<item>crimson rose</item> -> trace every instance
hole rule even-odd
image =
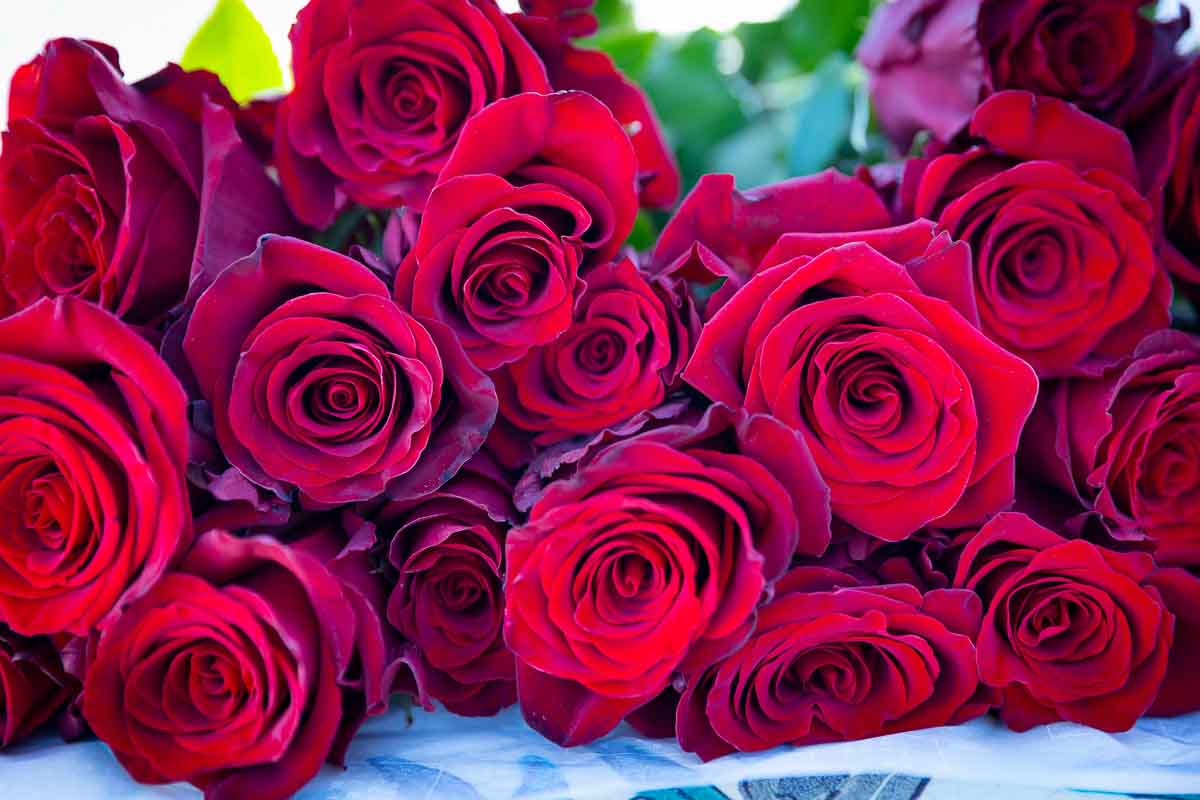
[[[0,322],[0,509],[0,620],[24,635],[68,632],[84,636],[122,602],[147,590],[167,570],[187,546],[192,532],[185,478],[188,436],[184,391],[168,368],[144,340],[112,315],[76,297],[42,301]]]
[[[48,639],[22,637],[0,624],[0,750],[14,744],[30,734],[57,712],[78,692],[78,682],[65,671],[58,653]]]
[[[541,60],[493,0],[413,0],[401,4],[386,0],[311,0],[300,12],[290,34],[295,88],[279,108],[275,154],[286,196],[298,218],[311,226],[326,227],[347,200],[374,207],[408,206],[421,207],[455,144],[466,121],[497,99],[527,91],[546,92],[550,87]]]
[[[499,419],[487,446],[507,464],[525,464],[537,451],[574,437],[595,433],[660,404],[676,384],[699,333],[700,321],[683,283],[664,276],[649,279],[628,259],[592,270],[570,327],[558,338],[492,374],[500,400]]]
[[[807,744],[856,739],[963,722],[985,713],[992,697],[980,686],[972,639],[980,629],[981,607],[978,596],[959,589],[938,589],[924,595],[908,584],[831,587],[825,571],[799,567],[778,581],[775,599],[761,609],[754,634],[736,651],[690,679],[678,707],[677,728],[681,748],[708,760],[737,751],[761,751],[784,743]]]
[[[976,522],[1013,502],[1015,454],[1021,430],[1034,403],[1038,384],[1029,366],[989,340],[949,303],[923,293],[917,282],[963,299],[957,306],[970,314],[969,252],[943,235],[935,238],[931,224],[921,223],[897,229],[847,234],[792,234],[782,237],[751,280],[728,299],[706,325],[683,378],[712,399],[775,417],[803,435],[831,492],[834,513],[868,534],[896,542],[929,523],[954,528]]]
[[[801,439],[771,418],[713,406],[699,422],[662,427],[604,447],[588,455],[572,477],[551,485],[533,507],[527,524],[509,534],[505,639],[518,658],[518,688],[522,709],[529,724],[555,742],[566,745],[591,741],[612,729],[622,718],[663,691],[675,673],[728,653],[749,635],[761,597],[785,570],[793,553],[819,554],[829,542],[827,495]]]
[[[206,798],[287,798],[313,777],[334,750],[343,716],[342,684],[354,657],[357,628],[352,598],[319,556],[266,537],[238,538],[217,529],[200,535],[180,570],[164,577],[105,632],[85,680],[82,709],[89,724],[136,780],[150,784],[186,780],[204,789]]]
[[[1074,373],[1089,356],[1116,357],[1127,355],[1144,335],[1169,324],[1170,280],[1158,259],[1150,207],[1137,189],[1139,178],[1126,136],[1066,103],[1021,92],[1004,92],[991,97],[975,112],[969,132],[980,142],[961,153],[949,153],[927,161],[910,161],[905,179],[914,187],[912,216],[934,219],[953,236],[970,244],[974,257],[974,280],[982,329],[997,342],[1029,362],[1043,378]]]
[[[415,500],[389,503],[370,517],[377,536],[383,545],[396,578],[387,605],[387,620],[410,644],[409,660],[422,692],[455,713],[471,716],[489,716],[516,702],[515,661],[502,640],[503,605],[504,540],[517,515],[512,505],[512,487],[495,464],[482,454],[469,461],[452,480],[436,492]]]
[[[966,126],[980,100],[1003,90],[1026,90],[1042,96],[1062,98],[1099,117],[1121,125],[1131,109],[1172,65],[1175,44],[1186,25],[1178,22],[1156,23],[1143,16],[1144,0],[891,0],[876,9],[856,55],[870,73],[871,98],[885,130],[901,150],[907,150],[916,132],[925,129],[947,142]]]
[[[1064,719],[1111,732],[1128,730],[1152,705],[1163,681],[1173,640],[1174,618],[1150,579],[1155,563],[1145,553],[1117,553],[1081,540],[1067,540],[1018,513],[1002,513],[988,522],[963,550],[954,585],[980,593],[986,609],[977,644],[980,680],[1003,691],[1002,717],[1012,730],[1023,731],[1037,725]]]
[[[170,67],[131,87],[122,79],[115,50],[98,43],[59,38],[14,76],[10,104],[10,130],[4,134],[0,171],[0,316],[44,297],[71,294],[94,302],[134,325],[157,326],[184,297],[191,276],[208,276],[253,249],[256,237],[268,231],[288,232],[292,225],[276,188],[240,137],[230,111],[218,104],[227,98],[214,76]]]
[[[495,419],[496,398],[490,381],[471,364],[452,332],[434,320],[419,321],[392,303],[385,285],[367,267],[347,257],[295,239],[265,236],[257,252],[229,266],[200,297],[190,319],[183,348],[214,419],[217,437],[226,458],[250,480],[287,497],[293,488],[319,506],[371,499],[385,491],[396,497],[420,495],[441,486],[479,447]]]
[[[1159,563],[1200,566],[1200,338],[1165,330],[1147,337],[1129,357],[1107,367],[1101,374],[1049,382],[1027,429],[1023,446],[1023,467],[1077,500],[1089,512],[1100,516],[1117,540],[1148,538],[1156,544],[1155,557]]]

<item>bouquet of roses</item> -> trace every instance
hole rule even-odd
[[[882,128],[912,158],[737,191],[729,175],[704,175],[646,253],[626,245],[641,209],[672,208],[682,188],[676,163],[645,93],[580,38],[596,30],[590,0],[529,0],[507,15],[491,0],[311,0],[291,31],[294,90],[242,106],[213,73],[174,66],[129,83],[109,45],[57,39],[13,76],[0,184],[0,748],[55,719],[64,737],[99,736],[138,782],[190,781],[215,798],[284,798],[345,752],[358,726],[396,700],[482,717],[518,702],[528,725],[562,746],[595,741],[623,721],[707,759],[738,751],[876,736],[996,714],[1014,730],[1063,719],[1120,732],[1142,717],[1200,710],[1200,344],[1186,298],[1200,299],[1200,63],[1176,54],[1186,21],[1153,22],[1138,0],[892,0],[878,7],[860,48]]]

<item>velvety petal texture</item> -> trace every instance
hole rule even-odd
[[[348,200],[372,207],[422,206],[468,120],[497,99],[529,91],[550,91],[545,68],[538,56],[493,0],[311,0],[301,11],[291,32],[294,90],[279,107],[275,155],[284,189],[296,217],[315,227],[326,227]]]
[[[525,719],[537,730],[559,744],[578,744],[602,736],[633,710],[655,698],[686,665],[707,663],[737,647],[751,632],[759,599],[785,570],[794,551],[817,555],[829,544],[829,520],[825,490],[800,438],[772,419],[714,405],[698,422],[664,426],[617,442],[588,455],[572,478],[551,485],[533,508],[528,523],[509,534],[505,639],[518,658],[518,690]]]
[[[969,250],[925,224],[897,230],[821,236],[794,234],[781,238],[750,281],[730,297],[706,325],[683,378],[713,400],[772,415],[802,435],[831,491],[834,513],[854,527],[879,538],[897,542],[927,524],[953,528],[978,522],[1013,502],[1016,445],[1037,393],[1037,379],[1026,363],[989,340],[955,306],[922,292],[921,283],[958,300],[957,307],[971,313],[969,289],[964,289],[970,264]]]
[[[470,362],[453,332],[436,320],[419,320],[397,306],[378,277],[362,264],[312,244],[285,237],[264,237],[257,251],[224,270],[197,301],[182,345],[199,387],[212,412],[217,438],[227,459],[251,481],[287,497],[296,489],[307,502],[326,505],[371,499],[386,492],[396,497],[421,495],[442,486],[481,445],[496,416],[496,398],[491,382]]]
[[[954,237],[970,244],[974,259],[974,280],[982,329],[1002,346],[1028,361],[1045,378],[1078,372],[1088,357],[1111,358],[1126,356],[1143,336],[1168,324],[1171,287],[1168,274],[1159,257],[1152,208],[1142,195],[1132,150],[1125,135],[1063,101],[1012,91],[995,94],[975,112],[969,131],[980,144],[930,160],[909,162],[907,179],[915,185],[911,217],[934,219]]]
[[[29,638],[21,636],[0,624],[0,750],[17,743],[35,731],[61,709],[79,690],[79,683],[64,668],[59,654],[49,639],[42,637]]]
[[[1154,561],[1145,553],[1118,553],[1081,540],[1067,540],[1022,514],[1003,513],[988,522],[964,549],[955,578],[955,586],[976,591],[983,599],[985,614],[977,643],[980,680],[1003,691],[1002,719],[1017,732],[1058,720],[1072,721],[1110,732],[1127,731],[1153,705],[1165,676],[1175,628],[1175,618],[1151,579]]]
[[[334,574],[315,555],[266,537],[238,538],[217,529],[199,536],[185,563],[129,608],[104,635],[86,677],[83,708],[87,721],[138,781],[152,783],[188,780],[204,790],[206,798],[287,798],[314,776],[332,752],[342,717],[341,680],[349,668],[355,650],[356,622],[353,603]]]
[[[755,633],[736,651],[705,670],[691,675],[678,707],[677,730],[681,747],[708,760],[737,751],[760,751],[785,743],[808,744],[859,739],[927,727],[960,723],[985,713],[991,696],[979,683],[974,644],[982,613],[979,597],[962,589],[938,589],[924,595],[910,585],[828,587],[814,583],[808,568],[799,568],[778,581],[775,599],[761,609]]]
[[[0,622],[25,635],[67,633],[85,635],[126,601],[150,588],[187,548],[192,528],[185,476],[188,448],[186,398],[178,381],[147,342],[111,314],[74,296],[46,299],[0,322],[0,509]]]

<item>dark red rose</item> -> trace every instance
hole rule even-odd
[[[1088,513],[1098,515],[1117,540],[1149,539],[1156,545],[1155,558],[1160,563],[1200,566],[1200,338],[1165,330],[1147,337],[1130,356],[1106,368],[1101,374],[1049,382],[1027,429],[1023,446],[1022,467],[1078,501]]]
[[[1174,618],[1150,578],[1154,570],[1153,558],[1144,553],[1118,553],[1082,540],[1067,540],[1020,513],[1002,513],[984,525],[963,551],[954,585],[980,593],[986,610],[977,645],[981,681],[1003,690],[1002,719],[1017,732],[1058,720],[1072,721],[1110,732],[1126,731],[1152,706],[1163,680],[1173,639]]]
[[[925,526],[958,527],[973,524],[1011,504],[1014,491],[1014,460],[1020,433],[1034,403],[1038,382],[1029,366],[988,339],[949,303],[924,293],[920,286],[936,288],[970,314],[969,251],[923,224],[867,233],[785,236],[764,259],[757,274],[718,310],[703,330],[694,355],[684,373],[685,380],[713,400],[772,415],[802,435],[830,489],[835,515],[870,535],[894,542]]]
[[[207,798],[287,798],[317,773],[334,748],[344,712],[340,681],[351,664],[356,638],[355,609],[337,577],[315,556],[266,537],[238,538],[216,529],[200,536],[180,570],[168,575],[129,608],[103,636],[84,683],[83,710],[89,724],[136,780],[149,784],[186,780],[204,789]]]
[[[0,624],[0,750],[16,743],[33,732],[60,710],[79,691],[78,683],[64,670],[58,653],[48,639],[22,637]]]
[[[1131,109],[1173,64],[1175,44],[1186,27],[1186,20],[1158,24],[1143,16],[1144,0],[889,0],[876,10],[856,54],[870,74],[870,93],[882,126],[901,150],[907,150],[917,132],[925,129],[947,142],[967,125],[978,103],[995,92],[1024,89],[1039,95],[1064,99],[1101,118],[1121,125]]]
[[[585,237],[593,222],[584,204],[552,184],[535,183],[517,187],[496,175],[467,175],[441,182],[434,190],[420,224],[415,244],[396,273],[396,301],[418,317],[438,320],[454,330],[470,358],[482,369],[490,370],[520,358],[532,348],[553,341],[569,327],[575,303],[585,284],[579,279]]]
[[[495,464],[482,455],[474,457],[451,481],[436,492],[415,500],[389,503],[370,517],[396,578],[387,603],[387,620],[410,643],[409,659],[423,694],[444,704],[451,712],[471,716],[489,716],[516,702],[515,660],[503,642],[504,586],[504,540],[517,515],[512,505],[512,488]]]
[[[802,567],[778,581],[776,598],[760,610],[755,633],[737,651],[690,678],[678,708],[677,731],[681,747],[708,760],[737,751],[760,751],[785,743],[808,744],[850,740],[963,722],[986,713],[992,697],[980,686],[972,637],[980,630],[981,606],[978,596],[964,590],[942,589],[923,595],[911,585],[827,588]]]
[[[935,528],[923,528],[900,542],[889,542],[875,538],[835,521],[833,542],[827,552],[819,559],[801,562],[804,566],[818,566],[837,570],[853,577],[864,585],[887,584],[909,584],[924,592],[951,587],[958,559],[963,549],[978,530],[970,528],[954,531]]]
[[[124,82],[111,47],[61,38],[14,76],[10,120],[0,159],[0,235],[4,240],[0,277],[0,312],[26,306],[43,297],[71,294],[92,301],[133,324],[155,327],[183,300],[191,276],[213,273],[252,250],[257,236],[270,231],[286,233],[293,227],[277,189],[239,136],[231,112],[209,94],[224,91],[209,73],[187,73],[174,66],[133,87]]]
[[[440,184],[459,176],[481,174],[499,175],[515,185],[551,184],[583,206],[590,218],[590,226],[582,236],[585,265],[599,265],[613,260],[633,229],[638,207],[636,180],[638,167],[632,143],[611,111],[592,96],[573,90],[546,95],[529,93],[497,101],[467,121],[454,150],[438,178]]]
[[[601,51],[576,47],[572,39],[594,33],[597,26],[595,16],[590,13],[591,0],[528,0],[521,5],[525,13],[513,15],[512,20],[535,48],[545,65],[553,89],[583,91],[599,99],[607,106],[629,135],[638,161],[639,200],[644,207],[669,208],[677,201],[681,179],[675,156],[666,142],[660,123],[650,102],[643,90],[620,72],[609,55]]]
[[[72,296],[40,302],[0,322],[0,509],[0,620],[24,635],[60,633],[86,634],[124,601],[145,591],[175,562],[190,541],[191,523],[185,479],[188,442],[185,395],[176,378],[144,339],[107,312]]]
[[[697,423],[665,426],[605,447],[587,457],[572,478],[552,484],[533,507],[527,524],[509,533],[505,638],[518,660],[518,691],[526,721],[559,745],[581,744],[607,733],[628,713],[659,696],[677,672],[722,656],[738,646],[752,630],[756,606],[787,567],[793,552],[818,555],[830,541],[826,493],[801,439],[773,419],[715,406]]]
[[[1200,576],[1179,568],[1158,569],[1149,579],[1149,583],[1157,589],[1167,607],[1175,616],[1175,636],[1169,658],[1165,677],[1156,699],[1147,714],[1154,716],[1174,716],[1200,710],[1200,694],[1196,690],[1196,675],[1200,665]]]
[[[1170,281],[1157,256],[1151,209],[1137,189],[1138,175],[1126,136],[1066,103],[1021,92],[1003,92],[986,101],[973,116],[970,132],[982,142],[961,153],[949,153],[925,162],[909,162],[917,183],[912,216],[934,219],[954,237],[970,244],[975,257],[974,280],[982,329],[996,341],[1031,363],[1043,378],[1074,373],[1088,356],[1119,357],[1126,355],[1145,334],[1169,325]]]
[[[874,189],[863,181],[829,170],[817,175],[796,178],[742,192],[736,190],[733,175],[713,174],[702,176],[663,230],[651,257],[652,272],[665,271],[702,284],[723,278],[731,291],[741,285],[758,271],[765,256],[784,235],[800,233],[837,233],[891,228],[892,214]]]
[[[592,434],[659,405],[676,384],[699,333],[700,320],[683,283],[666,277],[648,278],[628,259],[592,270],[570,326],[557,340],[531,351],[521,359],[492,373],[500,400],[499,419],[487,446],[507,464],[526,464],[538,450],[578,436]]]
[[[496,398],[490,381],[471,364],[451,330],[433,320],[419,321],[394,304],[385,285],[367,267],[347,257],[295,239],[265,236],[257,252],[229,266],[200,297],[190,318],[183,347],[202,394],[210,406],[218,440],[228,461],[252,481],[287,497],[294,488],[314,504],[335,504],[370,499],[386,491],[395,497],[420,495],[438,488],[479,448],[495,418]]]
[[[347,200],[374,207],[422,206],[467,120],[496,99],[528,91],[550,90],[542,61],[493,0],[415,0],[398,4],[389,0],[311,0],[299,14],[291,33],[295,89],[279,109],[275,155],[287,199],[302,222],[325,228]]]
[[[1200,60],[1194,59],[1186,69],[1180,71],[1150,98],[1129,129],[1147,192],[1160,217],[1168,242],[1163,255],[1166,266],[1195,300],[1200,298],[1200,157]]]

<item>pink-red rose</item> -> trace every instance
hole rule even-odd
[[[291,34],[295,89],[279,109],[275,154],[283,187],[294,212],[306,224],[325,227],[347,200],[373,207],[422,206],[468,119],[497,99],[528,91],[549,92],[544,64],[493,0],[312,0],[300,12]]]
[[[564,745],[591,741],[612,729],[628,714],[658,696],[678,672],[722,656],[738,646],[752,630],[757,605],[797,552],[817,556],[829,542],[827,495],[801,439],[773,419],[715,406],[698,422],[668,425],[601,448],[587,456],[573,477],[551,485],[533,507],[527,524],[509,534],[505,638],[518,660],[518,689],[525,720],[549,739]]]
[[[677,730],[681,747],[708,760],[736,751],[760,751],[785,743],[806,744],[851,740],[964,722],[987,711],[991,694],[980,686],[972,637],[978,633],[982,611],[978,596],[959,589],[940,589],[924,594],[905,584],[873,586],[829,585],[824,571],[798,568],[778,581],[776,598],[760,610],[756,630],[741,648],[690,679],[678,707]]]
[[[361,263],[311,244],[284,237],[264,237],[258,251],[227,268],[197,301],[189,322],[183,347],[205,400],[209,402],[220,447],[228,461],[253,482],[288,498],[293,490],[318,505],[367,500],[386,492],[396,497],[420,495],[440,487],[479,448],[494,420],[497,402],[491,382],[471,364],[452,331],[434,320],[420,321],[394,304],[384,283]]]
[[[974,114],[969,133],[980,142],[965,151],[909,163],[905,180],[913,189],[911,216],[936,220],[952,236],[970,244],[974,259],[974,278],[981,328],[1002,346],[1028,361],[1043,378],[1075,373],[1088,357],[1123,357],[1144,335],[1169,324],[1170,280],[1158,257],[1151,207],[1141,195],[1132,151],[1126,136],[1065,102],[1014,91],[993,95]]]
[[[1123,540],[1151,539],[1158,563],[1200,566],[1200,338],[1166,330],[1146,338],[1130,356],[1109,366],[1103,373],[1048,383],[1026,432],[1022,456],[1023,468],[1073,498],[1090,514],[1098,515],[1115,538]]]
[[[43,301],[0,322],[0,509],[0,621],[25,635],[67,632],[83,636],[123,602],[151,587],[187,548],[192,531],[185,477],[188,449],[186,398],[178,381],[146,341],[110,314],[73,296]]]
[[[1009,727],[1018,731],[1064,719],[1111,732],[1126,731],[1151,708],[1165,677],[1174,631],[1174,618],[1153,583],[1154,561],[1145,553],[1117,553],[1081,540],[1068,540],[1017,513],[1002,513],[988,522],[963,550],[954,585],[979,593],[986,609],[977,644],[980,680],[1004,693],[1000,714]]]
[[[930,223],[917,223],[903,228],[848,234],[788,234],[764,258],[755,276],[723,304],[703,330],[694,355],[684,373],[685,380],[713,400],[774,416],[803,436],[831,492],[834,514],[868,534],[895,542],[927,524],[950,528],[976,523],[1013,502],[1016,445],[1037,393],[1037,381],[1029,366],[988,339],[950,303],[924,293],[922,285],[959,299],[958,308],[971,315],[968,249],[934,233]]]

